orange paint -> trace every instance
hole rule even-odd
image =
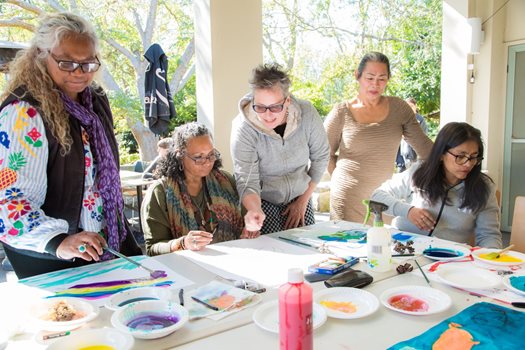
[[[323,300],[324,301],[320,301],[320,304],[330,309],[346,313],[353,313],[357,311],[357,307],[351,302],[339,302],[335,301]]]
[[[458,328],[462,327],[460,324],[450,323],[448,329],[444,332],[441,335],[436,342],[432,345],[432,350],[469,350],[475,345],[479,344],[479,341],[473,341],[473,337],[468,331]]]

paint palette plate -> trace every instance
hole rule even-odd
[[[451,298],[445,293],[439,290],[433,288],[422,286],[411,285],[405,286],[391,288],[383,292],[379,299],[384,306],[392,310],[402,313],[412,315],[427,315],[439,313],[449,308],[451,304]]]
[[[154,339],[166,336],[181,328],[188,322],[189,316],[188,311],[182,306],[174,302],[159,300],[145,300],[132,303],[116,310],[111,317],[111,323],[115,328],[136,338],[143,339]]]
[[[501,283],[501,278],[497,274],[490,271],[472,266],[446,265],[443,265],[438,268],[436,272],[441,281],[451,286],[463,289],[489,289],[495,287]]]
[[[504,276],[503,280],[503,284],[511,291],[519,295],[524,296],[525,296],[525,272],[524,272],[516,274]]]
[[[473,258],[477,261],[488,264],[499,266],[508,266],[521,265],[525,263],[525,254],[519,252],[513,251],[509,251],[504,253],[498,260],[486,258],[486,254],[500,251],[500,249],[495,249],[483,248],[476,250],[472,253]],[[504,261],[508,259],[514,261]]]
[[[146,300],[169,300],[171,296],[171,292],[168,288],[150,287],[142,287],[140,288],[136,288],[125,290],[115,294],[107,300],[104,306],[108,309],[114,311],[124,306],[133,302],[141,301]]]
[[[376,296],[371,293],[361,289],[345,287],[336,287],[325,289],[314,294],[314,301],[322,306],[329,317],[344,319],[355,319],[365,317],[375,312],[379,306],[379,302]]]
[[[79,298],[67,297],[62,297],[58,298],[54,298],[44,299],[30,307],[30,313],[36,326],[40,329],[50,331],[61,332],[77,328],[97,317],[99,313],[99,308],[90,302]],[[63,314],[64,308],[68,308],[73,314],[73,319],[66,321],[52,321],[51,314],[57,312]]]
[[[465,258],[471,255],[471,252],[469,248],[465,246],[456,244],[440,244],[436,245],[429,246],[423,251],[423,255],[428,258],[433,260],[446,261],[450,261]]]
[[[76,331],[65,337],[58,339],[49,346],[47,350],[76,349],[107,349],[130,350],[134,343],[134,339],[131,335],[123,333],[113,328],[103,328],[101,329],[93,329]]]
[[[272,301],[264,304],[258,307],[255,311],[253,315],[253,319],[256,325],[267,331],[274,333],[279,333],[279,308],[278,301]],[[316,329],[325,323],[327,318],[326,313],[323,308],[318,304],[314,302],[313,305],[313,329]]]

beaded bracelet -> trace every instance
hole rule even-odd
[[[180,247],[183,249],[181,250],[186,250],[185,243],[184,245],[184,240],[186,236],[182,236],[184,237],[181,237],[180,242]]]

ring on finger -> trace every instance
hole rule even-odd
[[[86,245],[85,243],[78,246],[78,250],[81,254],[82,253],[86,252],[87,248],[86,250]]]

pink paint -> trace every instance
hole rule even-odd
[[[280,346],[280,350],[290,350],[294,349],[309,350],[313,349],[313,318],[312,295],[312,288],[303,282],[303,275],[300,269],[290,269],[289,274],[289,283],[285,284],[279,288],[279,324]],[[296,273],[292,278],[292,270]]]
[[[429,308],[428,304],[424,301],[416,298],[410,295],[405,294],[401,294],[392,297],[388,300],[389,304],[395,308],[407,311],[414,312],[426,312]]]

